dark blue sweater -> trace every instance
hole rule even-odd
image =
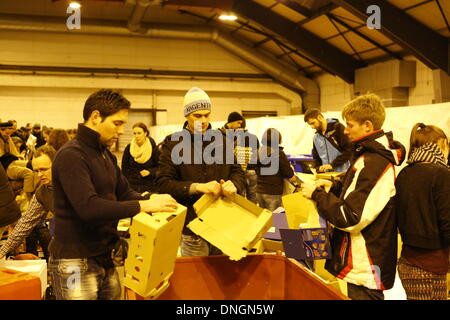
[[[141,195],[132,190],[117,165],[117,159],[107,148],[100,143],[99,134],[86,126],[79,124],[77,136],[62,147],[55,156],[52,169],[54,192],[55,222],[55,235],[49,247],[52,256],[57,259],[64,258],[84,258],[107,254],[118,239],[117,226],[118,220],[124,218],[131,217],[140,212],[140,206],[138,201],[143,199]]]

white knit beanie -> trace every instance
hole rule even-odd
[[[194,112],[198,110],[211,110],[211,102],[209,97],[201,88],[193,87],[185,94],[184,99],[184,115],[185,117]]]

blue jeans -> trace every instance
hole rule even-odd
[[[57,300],[119,300],[121,295],[121,287],[118,274],[115,267],[106,268],[101,265],[93,258],[67,259],[55,259],[50,257],[48,268],[50,273],[55,294]]]
[[[246,198],[256,204],[257,202],[256,192],[257,186],[257,175],[255,170],[247,170],[245,173],[246,183],[246,187],[245,194]]]
[[[258,205],[263,208],[267,209],[272,212],[277,209],[277,208],[282,206],[282,195],[273,195],[267,194],[257,193],[257,197]]]
[[[182,257],[195,256],[200,256],[219,255],[223,253],[219,249],[208,242],[199,236],[195,235],[188,235],[182,234],[180,249]]]

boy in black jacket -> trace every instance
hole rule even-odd
[[[357,98],[346,105],[342,113],[347,125],[345,133],[352,142],[353,152],[351,167],[347,170],[343,183],[320,180],[313,184],[307,183],[303,184],[303,195],[316,201],[319,214],[331,223],[334,227],[332,238],[332,258],[326,262],[325,268],[335,276],[346,281],[348,285],[348,296],[353,299],[363,300],[376,299],[384,299],[383,291],[391,288],[394,284],[397,253],[397,234],[394,205],[396,167],[404,161],[405,149],[399,142],[393,140],[391,131],[386,133],[381,129],[385,119],[385,110],[378,96],[369,94]]]

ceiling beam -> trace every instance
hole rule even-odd
[[[247,0],[239,0],[234,2],[232,9],[233,12],[240,16],[249,19],[270,30],[295,45],[301,51],[310,57],[319,64],[324,66],[328,70],[341,78],[348,83],[354,83],[354,71],[359,68],[366,65],[357,60],[310,32],[300,27],[295,23],[254,2]]]
[[[333,2],[339,5],[364,21],[369,17],[366,11],[369,6],[375,5],[379,6],[381,14],[381,32],[405,49],[409,51],[417,58],[432,69],[441,69],[450,75],[449,54],[449,42],[447,38],[435,32],[419,22],[407,14],[402,10],[384,0],[333,0]]]

